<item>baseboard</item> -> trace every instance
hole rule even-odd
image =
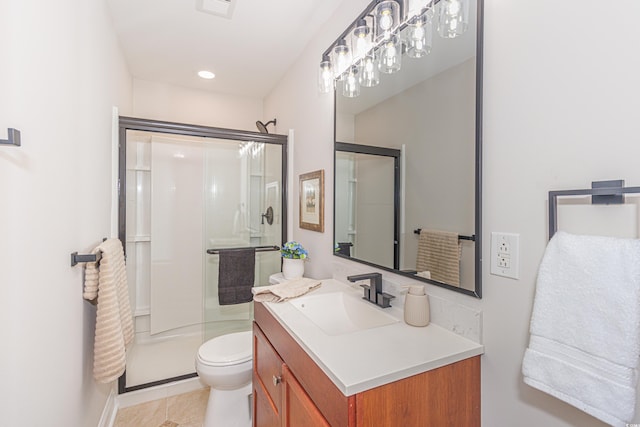
[[[116,417],[118,409],[117,398],[117,393],[113,388],[110,392],[97,427],[113,427]]]

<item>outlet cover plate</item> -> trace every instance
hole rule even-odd
[[[509,233],[491,232],[491,266],[490,270],[491,274],[515,279],[519,279],[519,234]]]

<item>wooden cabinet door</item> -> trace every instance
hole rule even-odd
[[[283,427],[330,427],[329,423],[327,422],[313,402],[285,364],[283,367],[283,383],[284,391],[283,414],[284,422]]]
[[[254,407],[253,424],[254,427],[281,427],[280,414],[276,411],[262,386],[258,385],[254,386],[253,397],[254,395],[253,403]]]
[[[283,362],[258,327],[254,325],[254,337],[253,376],[254,401],[253,406],[254,411],[253,420],[254,427],[280,427],[282,422],[281,418],[282,410],[282,372]]]

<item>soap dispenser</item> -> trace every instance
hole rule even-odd
[[[430,316],[428,296],[425,293],[425,285],[409,285],[404,287],[409,289],[405,297],[404,314],[404,319],[407,324],[420,327],[426,326],[429,324]]]

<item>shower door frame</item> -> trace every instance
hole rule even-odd
[[[281,145],[282,164],[281,217],[282,221],[281,244],[287,241],[287,208],[288,192],[287,179],[288,139],[287,135],[272,134],[188,124],[147,119],[124,116],[119,116],[119,148],[118,193],[118,236],[124,248],[126,257],[126,140],[127,130],[155,132],[178,135],[223,139],[237,141],[252,141],[261,143]],[[126,370],[118,380],[118,395],[128,392],[196,377],[196,372],[192,373],[128,387],[126,385]]]

